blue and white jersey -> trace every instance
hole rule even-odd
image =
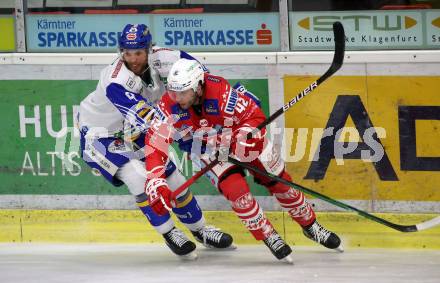
[[[181,58],[195,59],[188,54],[179,50],[175,50],[154,46],[148,57],[149,64],[149,71],[151,79],[148,85],[138,76],[128,69],[122,60],[119,58],[101,71],[100,78],[96,90],[89,94],[80,104],[78,123],[79,129],[83,131],[87,129],[89,135],[96,137],[112,137],[117,134],[126,131],[129,122],[129,127],[134,127],[143,132],[146,126],[144,123],[145,112],[152,108],[165,92],[166,77],[174,62]]]

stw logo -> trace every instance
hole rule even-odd
[[[267,28],[265,23],[264,22],[261,26],[261,29],[257,30],[256,33],[257,44],[260,45],[268,45],[272,44],[272,31],[268,29],[265,28]]]
[[[366,25],[376,31],[401,31],[409,29],[417,25],[417,21],[409,16],[399,15],[372,15],[352,14],[354,15],[336,16],[319,16],[307,17],[298,21],[297,24],[304,29],[318,31],[331,31],[334,20],[340,20],[345,24],[352,25],[355,31],[359,31],[361,27]]]

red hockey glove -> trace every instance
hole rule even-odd
[[[249,162],[255,160],[259,155],[262,151],[264,147],[264,140],[265,128],[252,137],[248,139],[248,133],[252,132],[253,128],[247,127],[240,127],[233,132],[233,138],[234,140],[231,145],[231,151],[236,157],[245,162]]]
[[[148,181],[146,185],[145,191],[148,197],[150,207],[151,207],[154,212],[161,216],[167,214],[171,209],[173,200],[172,199],[172,191],[168,187],[166,180],[162,178],[155,178]]]

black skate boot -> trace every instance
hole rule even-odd
[[[189,259],[192,260],[197,258],[197,254],[193,252],[197,246],[191,241],[190,241],[182,231],[174,227],[172,230],[162,235],[163,236],[167,245],[175,254],[180,256],[185,259]]]
[[[226,233],[220,231],[219,229],[212,226],[206,226],[201,229],[197,231],[191,231],[195,239],[206,247],[208,248],[225,249],[235,249],[236,247],[232,244],[233,240],[232,236]]]
[[[275,257],[279,260],[281,260],[291,264],[293,264],[293,261],[290,255],[292,251],[290,247],[285,242],[278,233],[274,230],[271,234],[270,236],[263,240],[265,244],[270,250]]]
[[[311,225],[304,227],[303,228],[303,232],[306,237],[330,249],[334,249],[340,252],[343,252],[343,249],[340,238],[334,233],[330,231],[329,231],[322,226],[315,220]]]

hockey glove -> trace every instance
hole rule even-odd
[[[264,147],[264,141],[265,129],[259,132],[251,138],[248,138],[248,134],[254,129],[250,127],[241,127],[233,131],[233,141],[231,144],[231,153],[241,160],[245,162],[249,162],[255,160],[259,155],[262,151]]]
[[[154,212],[161,216],[166,214],[171,211],[172,203],[173,203],[172,196],[172,192],[169,188],[165,179],[161,178],[155,178],[148,181],[146,185],[145,191],[148,197],[150,207],[151,207]]]

